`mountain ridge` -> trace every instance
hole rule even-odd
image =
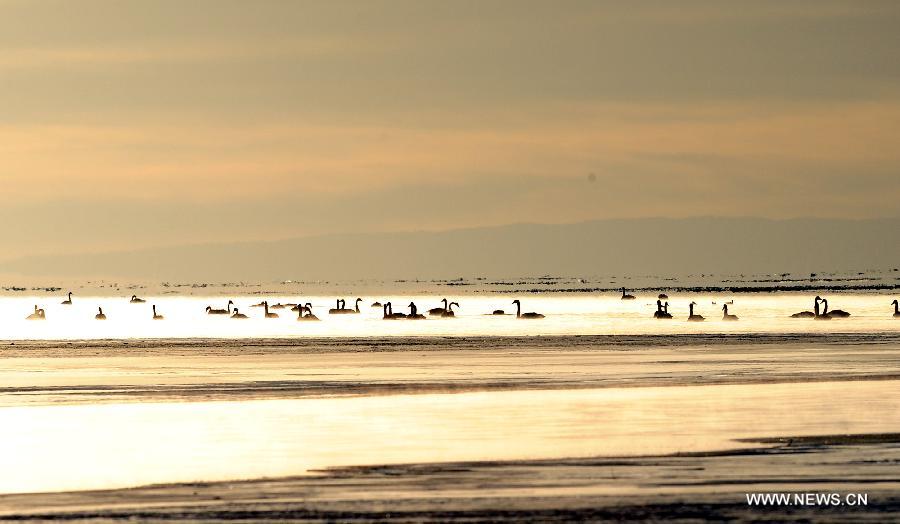
[[[676,219],[656,218],[597,220],[566,224],[520,223],[489,227],[423,231],[330,234],[271,241],[238,241],[230,243],[211,243],[97,253],[27,256],[0,263],[0,272],[37,276],[93,276],[162,279],[287,279],[298,277],[328,279],[379,278],[438,278],[442,277],[562,274],[575,275],[614,274],[671,274],[725,272],[796,272],[900,266],[900,218],[862,219],[786,219],[697,217]]]

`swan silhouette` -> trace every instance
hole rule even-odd
[[[657,300],[657,310],[654,314],[654,318],[659,319],[671,319],[672,315],[667,312],[667,307],[668,303],[666,302],[665,310],[661,300]]]
[[[230,318],[235,319],[245,319],[249,318],[248,316],[239,312],[238,308],[235,308],[233,313]]]
[[[791,318],[815,318],[819,317],[819,301],[822,300],[820,296],[816,296],[814,302],[814,311],[804,311],[796,313],[791,315]]]
[[[321,320],[311,312],[311,303],[307,303],[306,305],[298,304],[297,307],[298,314],[297,321],[317,321]],[[304,311],[306,313],[304,316]]]
[[[410,309],[410,313],[407,317],[407,319],[412,320],[418,320],[425,319],[425,316],[417,313],[417,307],[414,302],[410,302],[408,306]]]
[[[269,306],[266,300],[263,302],[264,312],[264,317],[267,318],[279,318],[279,316],[277,313],[273,313],[269,311]]]
[[[132,295],[131,300],[130,298],[130,303],[144,303],[147,302],[143,299],[139,298],[135,295]]]
[[[102,312],[102,307],[98,307],[98,313],[99,314],[95,315],[95,319],[100,320],[105,320],[107,319],[106,315]]]
[[[737,321],[738,319],[739,318],[735,315],[731,314],[728,313],[728,303],[724,304],[722,309],[723,311],[723,320],[728,321]]]
[[[823,315],[826,315],[832,318],[846,318],[852,315],[850,313],[843,310],[836,310],[828,311],[828,301],[823,298],[822,301],[824,305]]]
[[[695,304],[697,303],[692,301],[689,305],[689,315],[688,320],[691,321],[704,321],[705,319],[702,315],[696,314],[694,314],[694,306],[698,304]]]
[[[339,299],[337,303],[337,308],[331,309],[329,310],[329,314],[355,314],[360,313],[359,308],[359,303],[363,299],[357,298],[355,305],[355,309],[346,308],[346,301],[343,299]]]
[[[207,306],[206,311],[207,314],[222,315],[231,314],[231,306],[235,304],[230,299],[227,305],[227,309],[215,309],[210,306]]]
[[[626,289],[627,288],[623,287],[621,288],[622,294],[621,300],[633,300],[636,298],[635,296],[630,294],[626,294]]]
[[[456,302],[450,302],[446,311],[440,315],[443,318],[453,318],[455,317],[455,313],[452,308],[454,305],[458,307],[460,305]]]
[[[311,307],[311,303],[307,302],[306,304],[302,306],[298,305],[300,313],[300,317],[298,317],[298,320],[309,321],[319,321],[320,319],[312,312]],[[305,309],[306,315],[301,314]]]
[[[72,292],[68,292],[68,298],[60,303],[63,305],[72,305]]]
[[[334,308],[330,308],[328,311],[329,314],[339,314],[343,313],[343,300],[341,299],[337,299],[336,302],[336,307]]]
[[[156,305],[153,305],[152,308],[153,314],[152,319],[155,320],[163,320],[164,316],[157,313]]]
[[[39,309],[37,305],[34,305],[34,312],[26,317],[27,320],[45,320],[45,314],[43,309]]]
[[[900,308],[898,308],[898,300],[894,299],[891,304],[894,306],[894,310],[893,317],[896,318],[900,318]]]
[[[447,310],[448,304],[448,300],[444,297],[441,302],[443,303],[443,307],[434,308],[428,309],[428,314],[432,316],[442,316]]]
[[[337,302],[337,307],[334,307],[328,310],[328,315],[342,315],[353,311],[352,309],[348,309],[344,307],[345,302],[343,298],[339,298]]]
[[[521,313],[521,302],[517,299],[512,302],[517,307],[517,311],[516,316],[520,319],[541,319],[546,317],[542,314],[533,312]]]
[[[405,318],[407,316],[403,313],[394,313],[392,310],[392,302],[386,302],[383,306],[383,320],[393,320]]]

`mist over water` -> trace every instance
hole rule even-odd
[[[270,310],[279,318],[263,318],[263,307],[249,307],[263,300],[258,296],[233,296],[237,308],[251,318],[234,320],[227,315],[207,315],[206,306],[225,309],[229,298],[222,296],[161,297],[145,295],[146,303],[132,304],[127,297],[74,297],[72,305],[61,305],[59,297],[0,297],[1,338],[9,340],[45,340],[190,338],[388,337],[393,336],[618,335],[739,333],[858,333],[898,331],[900,320],[892,317],[891,295],[838,293],[827,295],[830,308],[849,311],[852,317],[827,321],[789,318],[792,313],[812,310],[814,293],[710,294],[686,293],[668,296],[670,320],[655,320],[656,295],[641,295],[629,301],[607,295],[448,295],[447,300],[459,303],[455,318],[428,317],[424,320],[383,320],[383,308],[370,306],[374,301],[392,302],[394,312],[409,312],[407,305],[414,301],[420,313],[442,306],[439,295],[362,297],[359,314],[329,315],[328,310],[335,307],[334,296],[302,296],[303,303],[309,302],[321,322],[297,322],[297,313],[287,308]],[[540,312],[547,318],[537,320],[516,319],[513,298],[521,298],[524,312]],[[704,322],[687,322],[689,302],[696,301],[695,312],[707,318]],[[297,296],[266,296],[270,305],[297,302]],[[35,305],[46,310],[46,320],[25,320]],[[723,322],[722,304],[733,301],[728,312],[739,317],[738,322]],[[154,303],[164,320],[153,320],[151,307]],[[101,306],[108,319],[103,321],[93,319]],[[356,297],[346,296],[347,307],[351,308]],[[507,314],[502,316],[490,314],[500,308]]]

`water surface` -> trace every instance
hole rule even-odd
[[[226,308],[227,297],[171,297],[147,296],[146,304],[130,304],[127,298],[103,297],[76,297],[72,306],[61,306],[59,297],[0,297],[0,317],[3,321],[0,337],[11,340],[166,338],[356,337],[409,336],[477,336],[627,334],[763,333],[856,333],[895,332],[900,330],[900,320],[892,317],[891,297],[887,295],[842,293],[829,296],[830,306],[852,312],[851,318],[822,321],[789,318],[791,313],[812,310],[813,294],[766,293],[753,295],[703,294],[673,295],[668,299],[673,320],[652,319],[656,306],[656,296],[639,296],[637,300],[625,301],[608,295],[448,296],[448,300],[460,302],[454,319],[432,317],[422,321],[382,321],[382,308],[369,307],[373,301],[392,301],[395,312],[408,312],[407,305],[413,300],[421,312],[441,305],[437,296],[364,297],[360,314],[328,315],[328,309],[334,307],[334,297],[268,296],[269,303],[311,302],[320,322],[296,322],[296,314],[287,309],[273,310],[280,318],[264,319],[262,308],[249,307],[261,301],[260,297],[234,296],[237,307],[252,318],[241,320],[232,319],[225,315],[207,315],[204,307]],[[546,314],[546,319],[530,321],[516,319],[512,298],[522,298],[524,312],[534,311]],[[727,301],[734,301],[728,312],[740,316],[739,322],[723,322],[721,307]],[[696,301],[695,312],[708,318],[705,322],[687,322],[688,303]],[[47,321],[24,320],[36,305],[45,309]],[[152,321],[151,304],[156,304],[165,321]],[[105,321],[93,320],[99,306],[109,318]],[[505,310],[506,316],[489,315],[496,309]],[[347,296],[350,308],[355,297]]]

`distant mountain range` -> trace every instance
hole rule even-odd
[[[561,225],[526,224],[435,232],[413,232],[316,236],[268,242],[239,242],[223,244],[203,244],[123,252],[68,254],[24,257],[0,264],[0,273],[60,277],[107,277],[186,281],[317,279],[440,278],[485,276],[592,275],[676,275],[706,273],[794,273],[900,267],[900,218],[864,220],[808,219],[774,220],[751,218],[668,219],[603,220]]]

